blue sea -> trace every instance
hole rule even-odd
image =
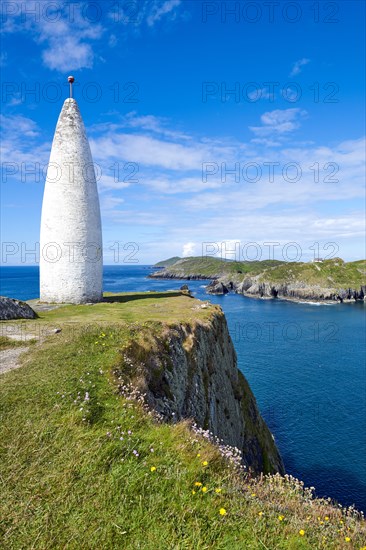
[[[294,303],[277,300],[263,300],[243,297],[239,295],[213,296],[205,294],[204,281],[188,281],[189,286],[196,297],[219,304],[226,314],[230,332],[237,352],[239,367],[247,378],[255,395],[262,414],[274,435],[284,461],[287,472],[301,479],[309,486],[316,486],[316,495],[330,497],[345,505],[355,504],[358,509],[366,511],[366,426],[365,305],[360,303],[326,305],[314,303]],[[104,271],[104,290],[113,292],[126,291],[168,290],[180,288],[182,281],[147,279],[152,267],[140,266],[105,266]],[[24,300],[39,297],[39,272],[37,267],[2,267],[0,294]]]

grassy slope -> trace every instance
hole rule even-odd
[[[7,349],[11,349],[19,347],[23,347],[26,345],[33,344],[37,341],[34,339],[29,340],[25,343],[24,340],[15,340],[11,339],[6,336],[0,336],[0,351]]]
[[[34,346],[23,367],[0,377],[1,455],[0,546],[7,549],[34,548],[38,550],[55,548],[80,549],[151,549],[164,548],[187,549],[274,549],[361,548],[366,529],[355,517],[342,517],[340,510],[322,502],[303,499],[301,486],[276,478],[252,479],[242,478],[222,460],[216,448],[190,431],[185,423],[174,425],[160,424],[137,403],[117,394],[113,370],[126,368],[121,351],[135,339],[145,339],[151,332],[162,333],[166,324],[181,322],[207,322],[214,308],[193,311],[196,301],[186,296],[155,295],[121,296],[120,302],[90,306],[69,306],[41,314],[39,320],[27,321],[27,326],[62,326],[62,332],[49,337],[42,346]],[[205,493],[194,482],[200,482],[209,490]],[[220,515],[220,508],[226,509],[226,515]],[[86,391],[91,399],[84,402]]]
[[[300,281],[310,285],[316,285],[328,288],[337,287],[350,287],[357,288],[365,284],[366,274],[366,260],[346,263],[339,259],[327,260],[321,263],[282,262],[273,260],[254,262],[227,262],[217,258],[205,257],[192,257],[180,261],[167,269],[171,273],[183,273],[187,275],[196,274],[211,277],[233,276],[237,280],[241,280],[247,275],[251,276],[260,275],[260,280],[276,283],[288,283]]]
[[[208,257],[191,257],[180,260],[168,268],[169,273],[174,273],[176,274],[183,273],[188,275],[193,274],[210,277],[218,277],[230,274],[236,274],[240,272],[245,275],[246,273],[255,275],[267,268],[273,267],[282,263],[276,260],[270,260],[259,262],[230,262],[222,260],[218,258]]]
[[[272,282],[290,282],[294,280],[301,281],[313,285],[317,285],[330,288],[334,287],[353,288],[357,288],[365,284],[366,266],[366,260],[346,263],[339,259],[332,260],[327,260],[321,263],[298,263],[294,262],[280,265],[274,269],[268,271],[262,275],[263,280],[268,280]]]
[[[172,265],[182,258],[179,257],[177,256],[173,257],[172,257],[166,260],[161,261],[155,264],[154,267],[168,267]]]

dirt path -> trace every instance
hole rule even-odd
[[[0,375],[10,370],[18,368],[22,366],[21,355],[30,349],[29,345],[27,341],[37,341],[36,345],[37,347],[43,343],[50,335],[61,332],[61,329],[55,327],[49,328],[42,327],[42,329],[31,323],[20,323],[2,322],[0,325],[0,335],[21,343],[21,346],[7,348],[0,351]]]
[[[17,347],[15,348],[6,349],[0,351],[0,375],[10,370],[18,368],[21,366],[20,357],[22,353],[28,351],[29,347]]]

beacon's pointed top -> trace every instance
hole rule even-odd
[[[68,80],[70,87],[70,98],[74,97],[73,96],[73,84],[75,80],[75,79],[71,74],[68,78]]]

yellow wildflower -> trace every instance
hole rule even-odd
[[[222,489],[220,488],[216,488],[215,491],[217,494],[221,493]]]
[[[203,466],[207,466],[208,465],[208,461],[203,461],[202,464]]]
[[[346,542],[350,542],[351,541],[350,537],[346,536],[345,539]]]
[[[329,517],[327,516],[326,515],[324,519],[326,520],[324,521],[329,521]]]
[[[155,465],[154,467],[153,465],[150,469],[151,472],[154,472],[156,469]]]
[[[192,494],[195,495],[196,493],[196,491],[194,490],[192,490]]]
[[[222,515],[223,516],[227,514],[227,512],[225,508],[220,508],[219,512],[221,516]]]
[[[198,459],[201,455],[199,452],[197,455]]]
[[[195,482],[194,486],[195,485],[197,487],[203,486],[202,485],[202,483],[200,482]]]
[[[258,515],[261,517],[263,514],[263,512],[261,511],[257,513],[259,514]]]
[[[256,493],[252,493],[251,496],[254,497],[256,496]]]
[[[202,492],[205,493],[206,493],[208,489],[206,489],[208,488],[204,486],[203,488],[202,486]]]
[[[284,520],[284,516],[282,515],[280,515],[279,517],[278,515],[278,519],[279,521],[283,521]]]
[[[299,532],[300,536],[304,536],[305,535],[305,531],[303,529],[299,530]]]

